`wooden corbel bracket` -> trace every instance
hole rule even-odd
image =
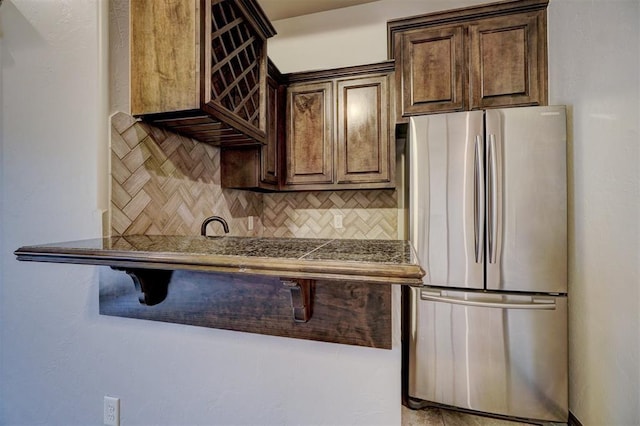
[[[125,271],[132,279],[137,290],[141,293],[138,298],[140,303],[144,305],[151,306],[156,305],[164,301],[168,293],[168,287],[173,271],[171,270],[144,269],[134,268],[112,268],[115,269]]]
[[[283,286],[290,291],[293,321],[299,323],[304,323],[308,322],[312,315],[313,305],[313,296],[315,281],[307,279],[299,279],[281,278],[280,280]]]

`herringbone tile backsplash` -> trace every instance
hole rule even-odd
[[[136,234],[185,235],[199,235],[202,221],[208,216],[217,215],[227,219],[232,235],[242,236],[257,235],[261,234],[262,195],[246,191],[222,189],[220,183],[219,149],[137,121],[127,114],[118,113],[112,117],[111,152],[111,204],[110,215],[112,235]],[[209,234],[222,234],[219,224],[213,223],[209,226]],[[256,216],[254,231],[247,230],[248,216]]]
[[[220,157],[218,148],[139,122],[127,114],[117,113],[111,118],[111,192],[110,225],[111,235],[140,234],[199,235],[201,222],[207,217],[214,214],[224,217],[229,224],[231,235],[246,236],[325,238],[397,239],[397,195],[395,190],[364,191],[310,192],[264,194],[220,188]],[[343,215],[343,229],[334,229],[335,214]],[[222,234],[217,223],[211,223],[208,234]],[[254,230],[248,230],[248,216],[254,216]]]
[[[327,192],[323,191],[291,193],[265,194],[263,218],[264,236],[277,237],[336,238],[375,239],[397,239],[397,199],[395,190],[371,190],[367,191],[345,191]],[[343,215],[343,229],[334,229],[334,215]]]

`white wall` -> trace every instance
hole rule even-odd
[[[372,3],[282,20],[273,23],[278,34],[268,42],[268,54],[282,73],[365,64],[387,60],[387,39],[386,24],[388,20],[461,7],[491,2],[492,0],[379,0]]]
[[[102,424],[102,395],[109,394],[122,398],[122,424],[399,424],[399,347],[386,351],[101,316],[97,314],[97,272],[91,267],[17,262],[11,252],[19,245],[99,236],[105,179],[102,169],[106,150],[103,60],[105,49],[98,24],[105,23],[104,3],[86,0],[4,0],[0,12],[1,117],[0,239],[2,244],[0,282],[0,424]],[[639,156],[638,151],[638,0],[552,0],[549,13],[551,102],[570,104],[574,116],[571,155],[571,207],[575,218],[571,225],[571,408],[584,425],[640,423],[638,291]],[[373,62],[386,59],[386,19],[452,7],[458,2],[382,1],[300,20],[276,22],[283,45],[279,52],[274,39],[272,57],[284,72]],[[286,25],[292,28],[289,42],[284,37]]]
[[[603,0],[586,2],[581,0],[556,0],[551,2],[549,13],[549,52],[550,102],[570,105],[572,112],[572,143],[570,149],[570,214],[573,218],[570,231],[570,402],[571,408],[584,425],[640,425],[640,231],[640,139],[639,135],[640,109],[640,3],[636,0]]]
[[[102,425],[102,400],[108,394],[122,398],[122,424],[273,424],[389,425],[400,422],[400,351],[396,341],[394,350],[380,350],[111,317],[98,316],[97,271],[94,267],[18,262],[11,252],[21,245],[101,236],[101,205],[107,182],[102,169],[107,151],[105,125],[107,121],[104,64],[107,49],[100,30],[106,22],[105,3],[94,0],[4,0],[0,12],[0,36],[2,104],[1,154],[2,238],[0,304],[0,424]]]

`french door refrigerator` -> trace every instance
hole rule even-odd
[[[410,236],[425,271],[424,288],[412,287],[405,293],[409,310],[406,359],[408,405],[417,408],[433,403],[503,416],[562,422],[568,421],[567,262],[566,116],[564,106],[497,109],[413,117],[410,121],[409,146]]]

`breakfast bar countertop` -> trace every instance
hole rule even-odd
[[[27,246],[15,250],[18,260],[30,261],[99,265],[104,265],[122,269],[131,268],[166,270],[187,270],[264,275],[308,279],[349,280],[375,283],[421,285],[424,272],[418,263],[414,250],[408,241],[397,240],[311,239],[293,238],[221,237],[146,235],[126,235],[76,241]]]

